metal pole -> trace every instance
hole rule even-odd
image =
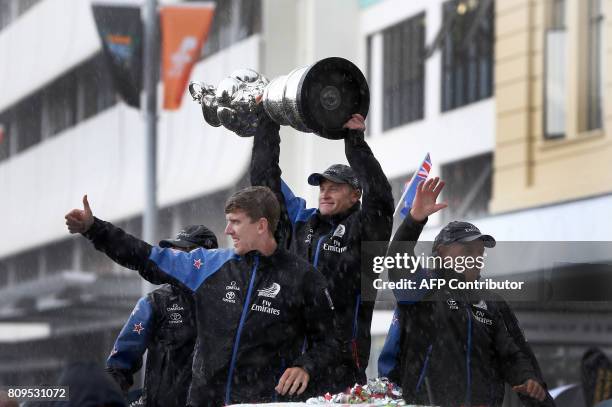
[[[144,43],[143,76],[145,96],[144,108],[145,130],[145,197],[143,217],[143,240],[155,245],[157,219],[157,163],[156,159],[157,145],[157,77],[159,60],[157,51],[158,47],[157,40],[158,25],[157,8],[157,0],[147,0],[145,7],[144,24]],[[152,285],[143,278],[142,283],[142,294],[145,295],[153,289]],[[145,369],[141,369],[139,382],[143,387]],[[146,363],[146,354],[142,363]]]
[[[157,144],[157,86],[158,80],[157,75],[159,66],[157,36],[158,29],[157,0],[147,0],[145,8],[144,29],[144,55],[143,74],[145,95],[144,114],[146,131],[145,140],[145,201],[143,217],[143,240],[155,245],[157,219],[157,178],[156,174],[157,164],[156,160]],[[149,291],[151,287],[146,281],[143,285],[143,291]]]

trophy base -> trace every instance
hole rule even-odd
[[[305,125],[316,134],[322,137],[330,139],[341,139],[345,137],[347,131],[342,126],[356,113],[360,114],[365,118],[368,112],[369,104],[369,91],[367,82],[361,71],[352,63],[344,58],[336,57],[331,57],[319,61],[313,65],[302,75],[298,88],[297,95],[300,95],[298,103]]]

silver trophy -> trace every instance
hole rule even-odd
[[[348,60],[337,57],[330,57],[319,61],[312,65],[296,69],[289,73],[269,81],[262,75],[250,69],[237,70],[221,81],[217,87],[194,81],[190,83],[189,90],[194,100],[201,104],[204,118],[207,123],[216,127],[223,126],[243,137],[253,136],[262,115],[266,115],[280,125],[288,125],[302,132],[313,133],[329,139],[342,139],[346,133],[343,126],[355,112],[366,118],[369,106],[369,91],[366,79],[358,68]]]

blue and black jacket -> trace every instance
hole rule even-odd
[[[449,290],[444,288],[408,293],[395,293],[400,298],[387,341],[379,362],[379,373],[401,383],[405,400],[409,403],[439,405],[444,407],[469,406],[502,406],[504,395],[504,381],[514,385],[522,384],[529,379],[538,380],[541,376],[534,366],[529,356],[517,342],[509,331],[500,308],[496,302],[482,300],[477,292],[462,290]],[[407,216],[400,226],[389,247],[389,256],[408,250],[412,252],[424,225]],[[428,270],[419,268],[414,278],[421,279],[429,277],[464,280],[464,275],[448,269]],[[390,270],[390,278],[395,281],[404,276],[396,275]],[[403,242],[400,250],[399,242]]]
[[[274,389],[286,367],[301,366],[313,377],[335,359],[338,349],[334,335],[335,326],[333,309],[324,278],[307,263],[279,247],[271,256],[264,256],[255,251],[239,257],[230,249],[207,250],[200,247],[188,253],[167,248],[153,247],[107,222],[97,219],[85,235],[98,249],[123,266],[138,270],[142,277],[155,284],[169,283],[193,294],[197,313],[197,338],[192,368],[192,381],[188,396],[188,406],[218,406],[229,404],[273,401],[278,398]],[[301,349],[305,336],[313,346],[303,355]]]
[[[326,277],[335,306],[341,339],[344,345],[345,361],[334,370],[326,372],[327,378],[319,389],[321,393],[342,391],[356,382],[365,382],[365,369],[368,365],[371,338],[370,331],[374,302],[363,302],[361,289],[372,285],[361,281],[362,241],[388,241],[391,236],[394,209],[391,187],[382,169],[365,140],[362,132],[348,130],[344,141],[347,160],[358,176],[362,189],[362,204],[358,202],[344,213],[332,217],[322,216],[318,210],[306,208],[305,200],[295,196],[288,186],[281,180],[281,170],[279,166],[280,145],[279,126],[271,121],[264,121],[255,133],[251,167],[251,184],[269,186],[277,195],[283,209],[277,239],[293,252],[313,265]]]
[[[191,381],[191,367],[197,334],[194,301],[192,295],[174,286],[166,284],[140,299],[116,340],[107,362],[107,370],[115,379],[125,392],[133,383],[133,375],[141,368],[143,355],[147,350],[147,358],[143,394],[143,406],[184,406]]]

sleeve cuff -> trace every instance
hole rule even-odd
[[[295,362],[292,367],[298,367],[304,369],[309,375],[311,380],[314,374],[314,364],[309,360],[303,357],[299,357]]]
[[[86,232],[82,233],[83,236],[90,240],[93,240],[97,235],[103,227],[104,223],[105,222],[96,217],[94,217],[94,222],[91,226]]]

